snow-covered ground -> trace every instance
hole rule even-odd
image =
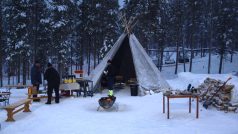
[[[171,100],[171,110],[170,119],[166,119],[166,114],[162,114],[162,93],[152,95],[131,97],[129,89],[123,89],[115,93],[117,98],[116,103],[120,109],[117,111],[113,110],[109,111],[97,111],[98,103],[98,99],[101,97],[106,96],[107,92],[106,90],[101,94],[97,94],[93,97],[85,97],[87,98],[80,97],[76,98],[72,97],[62,99],[60,104],[54,104],[48,105],[44,104],[46,100],[42,100],[41,102],[32,104],[30,108],[32,112],[30,113],[19,112],[13,117],[17,120],[14,122],[5,122],[6,117],[6,113],[4,110],[0,110],[0,122],[2,126],[1,134],[40,134],[44,133],[55,134],[113,134],[169,134],[237,134],[238,130],[237,126],[238,122],[238,113],[225,113],[211,108],[207,110],[203,108],[200,103],[199,109],[200,115],[199,119],[196,119],[195,114],[195,102],[192,103],[192,113],[188,114],[188,99],[177,99]],[[195,86],[199,85],[205,79],[206,75],[197,75],[189,73],[181,73],[177,79],[167,81],[175,88],[186,89],[188,83],[191,83]],[[12,89],[11,103],[22,98],[26,98],[27,89]],[[228,75],[211,75],[210,77],[225,79]],[[235,84],[238,79],[235,75],[231,83]]]
[[[76,98],[72,97],[66,98],[62,98],[60,104],[45,105],[46,99],[38,103],[33,103],[30,108],[32,112],[28,113],[19,112],[13,117],[17,120],[14,122],[5,122],[7,116],[5,110],[0,109],[0,122],[2,127],[0,131],[0,134],[41,134],[45,133],[54,134],[110,134],[190,134],[238,134],[238,113],[225,113],[212,108],[205,110],[200,103],[199,109],[200,115],[199,119],[196,119],[195,114],[195,101],[192,105],[192,114],[188,113],[188,99],[175,99],[171,100],[171,110],[170,119],[166,119],[166,114],[162,114],[162,93],[144,96],[143,97],[139,96],[134,97],[130,96],[130,92],[128,88],[115,93],[117,98],[116,103],[119,107],[119,111],[97,111],[98,103],[98,98],[106,96],[107,92],[106,90],[101,94],[97,94],[93,97],[80,97]],[[193,68],[192,73],[185,72],[174,75],[175,66],[164,67],[162,73],[170,85],[174,89],[186,89],[190,82],[195,88],[204,81],[207,77],[223,80],[225,80],[230,76],[232,76],[232,80],[228,82],[235,85],[235,88],[233,92],[233,102],[238,102],[238,99],[234,96],[238,96],[238,77],[233,75],[238,72],[238,55],[234,55],[233,62],[225,61],[222,71],[223,74],[218,74],[219,59],[216,55],[212,57],[211,75],[207,75],[207,57],[194,59]],[[12,103],[27,97],[26,95],[27,89],[11,89],[12,94],[9,102]],[[183,72],[183,65],[181,64],[178,69],[178,72]],[[186,69],[188,71],[189,64],[187,62]]]

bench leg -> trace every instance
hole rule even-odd
[[[13,109],[8,109],[7,112],[7,118],[6,122],[16,121],[13,119]]]
[[[165,96],[163,94],[163,113],[165,113]]]
[[[31,103],[26,103],[24,106],[24,111],[22,112],[31,112],[29,108],[29,104]]]

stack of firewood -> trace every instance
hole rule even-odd
[[[233,105],[230,103],[232,94],[231,93],[234,87],[234,85],[231,85],[227,84],[221,89],[220,89],[221,87],[224,83],[224,81],[208,78],[204,80],[204,83],[203,83],[196,88],[198,93],[199,95],[200,93],[200,100],[203,104],[206,101],[212,101],[212,105],[218,109],[218,110],[222,110],[226,112],[232,111],[237,112],[238,106]]]

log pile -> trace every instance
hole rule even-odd
[[[232,91],[234,87],[234,85],[225,84],[225,86],[218,91],[220,87],[224,84],[224,81],[208,78],[206,78],[202,84],[198,86],[197,91],[197,92],[200,96],[200,102],[202,102],[204,104],[205,101],[211,101],[212,106],[213,106],[219,110],[221,110],[227,112],[233,111],[234,112],[238,112],[238,106],[233,105],[230,103],[232,94]],[[209,100],[210,99],[212,100]]]

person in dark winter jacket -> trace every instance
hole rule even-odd
[[[31,82],[34,87],[36,87],[38,93],[39,90],[40,83],[41,84],[42,84],[41,69],[41,67],[39,61],[35,61],[35,62],[31,69]],[[39,99],[35,99],[32,101],[41,101]],[[37,95],[33,95],[33,99],[35,97],[37,97]]]
[[[59,92],[60,78],[59,74],[55,68],[54,69],[51,63],[48,63],[47,67],[48,65],[48,67],[45,72],[44,75],[44,79],[47,80],[48,85],[47,96],[48,94],[48,99],[46,103],[47,104],[51,104],[51,100],[53,89],[55,93],[55,102],[58,103],[59,103]]]
[[[114,67],[112,64],[112,61],[110,60],[108,60],[107,63],[108,64],[106,70],[103,72],[105,73],[107,77],[107,82],[108,80],[107,84],[109,91],[108,95],[111,96],[113,96],[113,92],[114,78],[115,73],[114,70],[115,72]]]

